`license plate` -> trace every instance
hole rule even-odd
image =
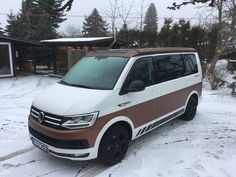
[[[36,139],[32,137],[31,139],[33,144],[40,149],[46,152],[48,152],[48,148],[47,145],[46,145],[42,143]]]

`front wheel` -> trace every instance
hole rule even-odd
[[[182,119],[188,121],[192,120],[195,116],[197,110],[198,102],[197,98],[195,97],[191,97],[189,100],[185,110],[185,112],[182,116]]]
[[[110,166],[114,165],[120,162],[124,157],[127,151],[129,143],[129,134],[126,128],[118,125],[118,126],[111,127],[104,135],[100,143],[99,152],[98,157],[99,155],[99,158],[105,165]]]

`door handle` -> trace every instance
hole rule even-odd
[[[117,105],[121,107],[122,107],[126,105],[131,103],[131,101],[127,101],[129,102],[125,102],[123,103]]]

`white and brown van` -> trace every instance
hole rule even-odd
[[[29,117],[29,130],[32,142],[37,147],[55,156],[75,160],[87,160],[97,158],[101,159],[105,164],[110,165],[118,163],[126,154],[129,142],[167,122],[175,118],[180,116],[185,120],[191,120],[194,118],[198,104],[202,94],[202,73],[199,58],[197,53],[194,49],[188,48],[154,48],[152,49],[127,49],[113,50],[94,52],[83,58],[77,63],[73,67],[64,77],[61,81],[52,86],[37,97],[33,102]]]

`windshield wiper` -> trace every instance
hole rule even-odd
[[[80,87],[83,88],[93,89],[95,88],[83,85],[75,84],[70,84],[70,86]]]
[[[63,80],[62,80],[58,82],[64,85],[71,85],[69,84]]]
[[[94,89],[93,87],[85,86],[86,85],[72,84],[68,83],[63,80],[59,81],[60,84],[61,82],[61,84],[70,86],[83,88]]]

